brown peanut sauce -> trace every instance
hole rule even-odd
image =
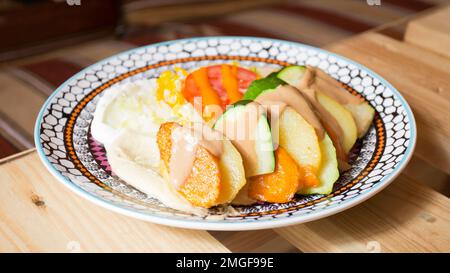
[[[274,91],[265,92],[258,96],[255,101],[262,105],[268,110],[271,115],[275,112],[270,110],[274,106],[278,106],[275,108],[280,108],[277,113],[280,115],[286,106],[291,107],[305,119],[315,130],[319,139],[324,139],[325,131],[316,114],[311,106],[309,101],[303,96],[301,92],[295,88],[291,86],[287,85],[282,85],[277,87]],[[274,120],[273,115],[270,120]]]
[[[243,111],[239,112],[239,117],[221,120],[223,121],[216,123],[215,128],[225,136],[232,141],[233,144],[242,156],[245,172],[246,170],[246,175],[251,175],[250,170],[254,170],[258,164],[258,158],[255,147],[255,142],[258,137],[256,133],[259,119],[264,112],[264,108],[258,103],[254,102],[250,102],[244,106],[234,106],[237,107],[244,107]]]
[[[171,156],[169,162],[169,180],[178,188],[182,185],[189,175],[192,169],[195,158],[197,146],[202,146],[215,156],[220,157],[223,152],[223,135],[219,132],[202,123],[194,123],[193,125],[185,126],[177,126],[171,133],[172,147]]]

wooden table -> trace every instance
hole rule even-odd
[[[445,194],[449,194],[450,154],[450,123],[447,119],[450,114],[450,23],[450,6],[422,17],[416,18],[409,22],[404,41],[396,40],[375,32],[368,32],[326,47],[330,50],[364,64],[390,81],[406,98],[414,110],[418,127],[418,143],[414,158],[402,175],[384,191],[360,205],[339,214],[315,222],[271,230],[236,232],[217,232],[197,231],[167,227],[141,221],[117,214],[95,205],[79,197],[54,179],[41,163],[35,151],[31,150],[0,161],[0,251],[17,252],[183,252],[277,251],[304,252],[379,252],[450,252],[450,200]]]

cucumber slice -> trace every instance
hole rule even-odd
[[[275,168],[275,159],[273,145],[271,130],[268,120],[266,115],[262,115],[258,121],[256,136],[257,141],[255,141],[255,149],[258,160],[257,170],[255,171],[255,175],[270,173],[274,172]]]
[[[227,109],[225,113],[221,115],[214,125],[213,128],[222,132],[228,138],[229,138],[234,145],[241,154],[243,159],[246,177],[249,177],[273,172],[275,168],[275,159],[271,131],[267,117],[263,113],[259,118],[256,128],[254,146],[253,148],[256,154],[256,158],[252,158],[248,157],[246,151],[247,147],[245,146],[248,142],[239,138],[243,136],[249,136],[249,133],[242,133],[244,128],[235,128],[233,129],[241,134],[236,134],[236,132],[227,132],[226,128],[227,124],[243,124],[242,119],[246,114],[243,112],[246,111],[246,104],[251,101],[240,101]]]
[[[253,101],[254,100],[247,99],[244,99],[240,100],[232,104],[230,108],[232,108],[238,106],[244,106]],[[224,114],[229,111],[228,110],[228,108],[227,110]]]
[[[277,77],[292,86],[297,87],[299,86],[304,75],[306,71],[306,67],[304,66],[290,66],[282,69],[278,72]]]
[[[266,77],[258,80],[253,81],[247,90],[244,94],[243,99],[248,100],[253,100],[262,93],[274,89],[280,85],[282,85],[286,84],[285,82],[277,77],[277,72],[273,72]]]
[[[334,145],[327,133],[324,138],[320,142],[320,147],[322,155],[322,163],[317,175],[320,181],[320,185],[316,187],[306,188],[300,190],[299,194],[303,194],[307,195],[312,194],[329,194],[332,192],[333,186],[339,177],[338,164],[336,156],[336,151]]]

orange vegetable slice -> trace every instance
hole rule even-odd
[[[253,80],[257,79],[257,74],[254,72],[236,65],[220,64],[203,68],[207,70],[207,75],[210,87],[216,92],[220,100],[220,108],[225,109],[228,104],[230,104],[232,99],[228,96],[233,96],[233,101],[240,95],[233,92],[235,84],[237,83],[237,91],[242,94],[245,92]],[[194,105],[194,98],[202,96],[193,74],[198,71],[194,71],[186,77],[182,91],[184,98]],[[228,83],[224,83],[223,66],[225,68],[227,74],[230,69],[232,78],[227,75],[228,80],[224,81]],[[229,86],[226,89],[225,85]],[[202,75],[204,81],[204,74],[203,76]]]
[[[211,86],[208,77],[208,73],[206,68],[204,67],[203,67],[192,73],[195,82],[200,91],[203,106],[210,105],[220,105],[221,102],[217,93]]]
[[[238,101],[242,98],[243,95],[239,90],[237,75],[237,66],[223,65],[221,66],[222,78],[222,82],[227,94],[229,101],[230,105]]]
[[[276,165],[273,173],[256,176],[250,179],[248,193],[249,197],[261,201],[276,203],[284,203],[290,201],[298,190],[300,178],[302,177],[301,171],[294,160],[285,149],[279,146],[275,153],[275,159]]]
[[[319,185],[320,183],[319,179],[316,174],[318,172],[316,171],[315,171],[313,167],[309,166],[298,166],[298,167],[303,174],[303,176],[300,180],[300,184],[299,187],[307,187],[307,188],[311,187],[315,187]]]

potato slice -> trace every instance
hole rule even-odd
[[[364,136],[370,127],[372,123],[375,113],[374,107],[370,106],[367,102],[363,102],[360,104],[345,104],[344,106],[347,110],[351,112],[355,121],[357,128],[358,133],[358,138],[360,138]]]
[[[161,162],[162,162],[161,167],[162,167],[164,172],[168,172],[170,157],[171,157],[172,143],[171,138],[172,132],[176,127],[177,126],[181,126],[174,122],[168,122],[160,125],[160,127],[157,133],[157,144],[159,149]]]
[[[369,128],[372,123],[374,117],[375,111],[373,107],[366,101],[362,99],[357,97],[343,89],[340,83],[335,79],[320,69],[309,67],[307,68],[315,74],[315,80],[312,88],[322,92],[335,100],[345,107],[352,115],[356,124],[357,130],[357,135],[359,138],[363,137]]]
[[[336,150],[330,138],[327,134],[319,141],[314,129],[296,112],[291,108],[287,107],[283,112],[280,118],[280,146],[284,148],[292,157],[296,162],[302,175],[300,182],[298,193],[305,194],[327,194],[331,192],[334,182],[338,179],[339,175],[337,160],[336,155]]]
[[[246,182],[244,169],[241,156],[234,147],[229,140],[223,140],[223,152],[220,158],[216,157],[203,147],[198,145],[192,169],[187,179],[178,190],[190,203],[196,206],[208,208],[217,205],[231,202]],[[157,141],[160,151],[160,155],[162,163],[162,172],[169,173],[169,165],[172,149],[172,145],[171,136],[173,129],[180,125],[172,122],[168,122],[161,125],[157,135]]]
[[[178,191],[192,204],[196,206],[208,208],[217,205],[222,186],[222,182],[219,163],[219,159],[213,155],[206,149],[199,145],[196,150],[195,159],[191,171],[189,175],[181,186]]]
[[[355,143],[357,139],[357,129],[355,121],[350,111],[349,111],[339,103],[333,99],[326,95],[320,92],[316,92],[316,95],[319,102],[335,119],[337,123],[338,123],[342,130],[343,136],[341,139],[343,143],[341,143],[345,153],[349,152]]]
[[[196,206],[208,208],[217,205],[219,197],[221,185],[221,176],[219,163],[219,159],[217,158],[202,146],[198,146],[195,153],[196,153],[191,172],[182,185],[178,188],[178,192],[182,195],[192,204]],[[172,150],[172,143],[171,136],[173,131],[179,124],[172,122],[162,124],[157,134],[157,142],[160,152],[160,157],[163,164],[163,171],[170,173],[169,163],[170,161]]]
[[[245,185],[247,181],[246,181],[243,163],[241,155],[229,140],[223,140],[223,152],[220,158],[219,164],[222,181],[221,189],[219,197],[217,201],[218,204],[224,204],[229,203],[236,197],[239,192]]]
[[[320,169],[321,163],[321,152],[318,137],[313,127],[298,113],[290,107],[287,107],[280,116],[279,125],[279,145],[288,151],[292,158],[301,166],[309,166],[316,170]]]
[[[328,135],[325,136],[320,143],[320,145],[322,156],[322,164],[321,168],[317,171],[317,176],[320,182],[318,186],[310,187],[306,186],[299,189],[298,193],[303,194],[328,194],[332,192],[333,186],[339,177],[338,162],[336,156],[336,151],[332,141]]]

